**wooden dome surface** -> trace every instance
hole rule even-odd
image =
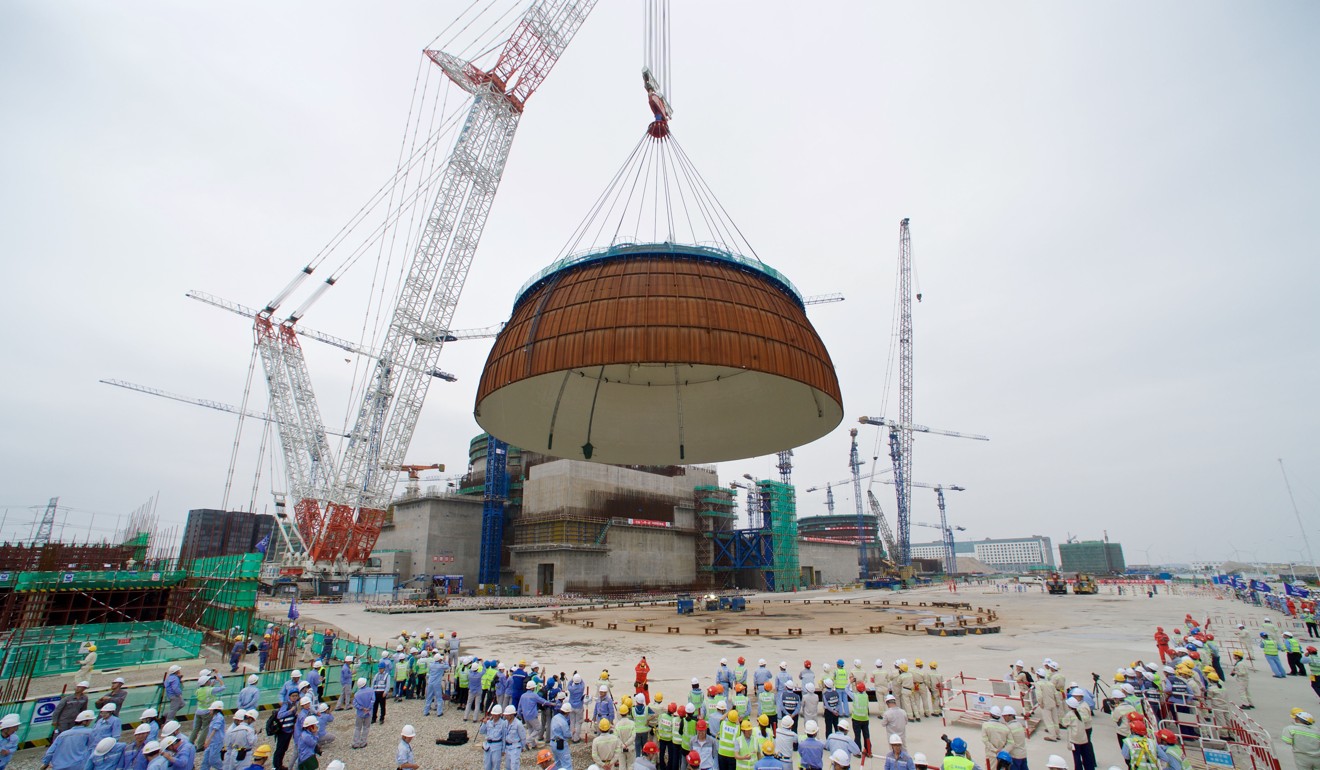
[[[665,244],[622,247],[563,261],[537,275],[519,295],[510,320],[492,347],[478,388],[475,415],[482,428],[512,445],[552,455],[620,464],[707,463],[762,455],[804,444],[831,431],[842,419],[841,395],[830,356],[806,316],[800,297],[785,277],[757,262],[714,249]]]

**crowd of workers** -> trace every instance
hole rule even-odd
[[[1257,633],[1237,625],[1227,657],[1215,635],[1189,616],[1170,635],[1158,626],[1154,635],[1156,656],[1118,668],[1109,687],[1095,677],[1090,690],[1065,676],[1058,662],[1048,658],[1035,668],[1018,659],[1006,676],[1015,684],[1022,712],[1012,705],[990,709],[980,730],[984,757],[973,758],[964,738],[947,739],[933,764],[923,752],[908,751],[907,724],[942,715],[944,683],[936,661],[836,659],[817,667],[809,660],[791,667],[787,661],[719,660],[709,685],[699,675],[675,698],[653,689],[645,656],[635,665],[629,685],[604,670],[594,677],[555,671],[536,660],[509,662],[461,654],[458,633],[401,633],[392,653],[373,660],[346,656],[331,670],[329,645],[307,671],[294,670],[280,688],[278,708],[259,721],[260,677],[248,676],[230,720],[220,699],[226,685],[212,670],[197,676],[190,734],[185,734],[182,671],[173,665],[166,676],[164,714],[146,708],[129,738],[123,740],[119,713],[126,695],[122,678],[92,704],[84,680],[54,708],[54,738],[42,759],[42,770],[196,770],[236,770],[315,770],[335,737],[328,729],[338,711],[353,711],[352,749],[366,748],[374,725],[384,725],[388,704],[410,699],[422,700],[422,718],[456,709],[462,721],[476,724],[475,733],[436,740],[450,745],[476,740],[483,755],[483,770],[514,770],[531,751],[539,768],[572,769],[571,745],[588,743],[594,770],[838,770],[875,758],[888,770],[975,770],[1026,770],[1030,717],[1045,742],[1067,742],[1072,762],[1051,754],[1047,765],[1058,770],[1097,770],[1091,730],[1099,711],[1113,719],[1120,750],[1130,770],[1185,770],[1181,744],[1205,726],[1225,719],[1227,679],[1240,685],[1240,708],[1252,709],[1250,678],[1258,649],[1276,676],[1283,676],[1281,652],[1295,674],[1307,675],[1320,696],[1320,654],[1265,618]],[[1296,708],[1284,736],[1302,770],[1320,770],[1320,737],[1310,713]],[[412,748],[417,728],[405,724],[397,735],[397,770],[418,770]],[[0,770],[12,757],[18,722],[14,714],[0,721]],[[324,698],[328,677],[337,677],[342,693],[334,700]],[[343,770],[344,762],[335,760],[328,770]]]

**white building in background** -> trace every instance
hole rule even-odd
[[[1025,538],[966,540],[955,539],[955,551],[957,555],[972,557],[987,565],[1007,571],[1025,571],[1030,569],[1055,568],[1055,562],[1051,538],[1033,535]],[[913,558],[942,559],[944,555],[943,542],[911,543],[911,554]]]

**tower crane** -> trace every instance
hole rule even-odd
[[[899,550],[894,556],[895,563],[905,567],[911,563],[910,548],[910,503],[909,490],[914,484],[905,476],[908,464],[903,462],[901,433],[917,432],[984,441],[989,441],[988,437],[977,434],[970,434],[931,428],[926,426],[899,422],[880,417],[863,416],[858,420],[863,424],[882,426],[889,428],[889,441],[891,461],[893,466],[894,478],[885,482],[895,485],[898,508],[898,531],[896,541]],[[941,499],[943,492],[937,492]]]
[[[473,99],[466,119],[436,185],[437,192],[398,294],[343,452],[337,463],[330,448],[298,333],[298,323],[313,303],[338,280],[329,275],[296,310],[280,321],[276,312],[315,270],[313,263],[303,268],[287,286],[254,314],[254,333],[289,474],[297,528],[307,547],[307,560],[314,565],[339,566],[364,562],[377,541],[398,470],[415,431],[419,415],[493,202],[523,109],[587,18],[597,0],[535,0],[521,18],[492,67],[486,69],[442,51],[426,50],[426,56]]]
[[[407,464],[388,467],[384,469],[407,473],[407,482],[405,488],[405,494],[410,497],[416,497],[420,490],[420,472],[426,470],[437,470],[441,472],[445,471],[445,464],[437,464],[423,465]]]
[[[862,466],[859,456],[857,440],[858,431],[856,427],[849,430],[851,442],[849,457],[849,466],[852,473],[852,482],[857,522],[859,580],[864,581],[867,575],[866,543],[868,539],[864,521],[864,512],[862,498],[860,470]]]
[[[941,530],[944,549],[944,559],[946,572],[951,575],[956,571],[956,557],[953,530],[965,531],[964,527],[951,528],[948,524],[944,491],[965,491],[965,487],[954,485],[933,484],[913,481],[909,484],[914,487],[933,489],[937,497],[937,503],[940,514],[940,524],[937,528]],[[884,483],[894,483],[890,480],[884,480]]]

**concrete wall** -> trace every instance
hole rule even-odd
[[[858,551],[856,546],[850,545],[808,542],[799,541],[799,564],[805,575],[809,567],[819,584],[855,582],[858,576]]]
[[[542,564],[553,565],[553,594],[564,593],[567,586],[594,588],[662,584],[688,584],[695,580],[694,536],[665,529],[614,525],[607,531],[604,550],[575,550],[551,547],[537,551],[512,554],[512,564],[515,575],[521,577],[528,593],[540,592],[539,579]]]
[[[647,511],[616,510],[607,512],[593,510],[601,499],[615,499],[650,498],[663,505],[666,513],[676,503],[691,507],[694,486],[717,484],[717,476],[712,470],[690,467],[685,475],[667,476],[621,467],[569,460],[559,460],[534,466],[524,488],[523,513],[529,515],[545,513],[580,512],[607,513],[612,516],[640,518],[652,518]]]
[[[478,583],[480,560],[482,500],[478,499],[444,495],[438,496],[424,496],[396,503],[393,514],[393,522],[384,526],[376,547],[380,551],[394,550],[411,552],[409,577],[421,574],[463,574],[465,589],[475,588]]]

